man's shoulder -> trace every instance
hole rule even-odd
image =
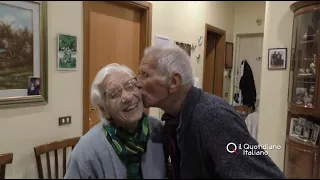
[[[203,130],[203,128],[209,127],[222,128],[231,128],[235,126],[241,127],[241,129],[246,128],[244,123],[239,115],[230,104],[220,97],[219,97],[215,95],[204,92],[203,95],[195,107],[193,113],[193,118],[196,125]]]
[[[231,105],[230,105],[222,98],[212,94],[205,92],[203,92],[203,94],[199,101],[195,107],[194,112],[193,112],[196,116],[204,118],[204,117],[211,118],[212,118],[212,116],[230,115],[234,113],[234,111]]]

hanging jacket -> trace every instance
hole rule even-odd
[[[245,60],[240,63],[243,65],[243,74],[240,80],[240,84],[239,87],[241,91],[242,97],[242,104],[252,108],[254,111],[255,109],[256,95],[256,91],[254,79],[252,71],[250,66],[246,60]]]

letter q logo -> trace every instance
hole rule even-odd
[[[235,143],[231,142],[227,144],[226,148],[227,152],[232,153],[236,153],[237,155],[237,150],[236,152],[237,148],[237,147]]]

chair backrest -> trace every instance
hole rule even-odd
[[[247,106],[245,105],[240,105],[238,106],[234,106],[234,109],[242,115],[248,116],[247,115],[253,112],[253,110]]]
[[[0,179],[5,179],[5,177],[6,165],[11,164],[13,160],[13,153],[8,153],[6,154],[0,154]]]
[[[46,154],[46,161],[47,166],[48,176],[49,179],[53,179],[51,175],[50,158],[50,152],[54,151],[55,171],[55,178],[59,180],[59,170],[58,151],[59,149],[63,149],[63,178],[66,172],[67,156],[67,148],[70,147],[73,149],[78,142],[80,138],[81,137],[73,137],[75,138],[71,138],[58,141],[52,142],[42,145],[35,147],[34,148],[34,149],[36,160],[38,170],[38,174],[40,179],[44,179],[43,170],[41,160],[41,156],[42,154]]]

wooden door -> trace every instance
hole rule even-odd
[[[138,2],[128,1],[122,2],[86,1],[84,4],[84,92],[84,107],[83,132],[84,134],[92,127],[100,121],[97,107],[91,105],[90,98],[90,87],[97,73],[100,69],[108,64],[113,63],[125,64],[136,73],[138,73],[139,64],[145,48],[150,45],[151,21],[151,4],[147,2]]]
[[[225,37],[226,32],[223,30],[207,24],[205,26],[204,52],[203,75],[203,80],[202,85],[204,91],[214,94],[221,97],[223,96],[223,81],[225,61],[225,51],[226,35]]]
[[[203,89],[205,91],[210,93],[214,93],[214,74],[215,64],[216,46],[216,35],[213,33],[209,33],[208,32],[206,40],[207,38],[205,49],[206,47],[206,53],[204,59],[205,61],[204,66]]]

